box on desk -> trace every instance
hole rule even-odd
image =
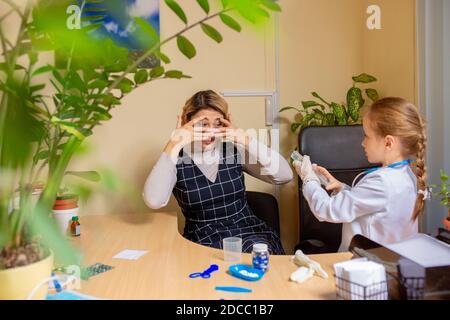
[[[388,282],[389,299],[450,299],[450,246],[447,244],[424,234],[419,234],[409,239],[392,245],[383,246],[361,235],[357,235],[352,239],[349,250],[358,258],[366,258],[372,261],[382,264],[386,270]]]

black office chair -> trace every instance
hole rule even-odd
[[[361,144],[364,137],[362,126],[355,126],[308,127],[302,130],[299,135],[299,150],[301,154],[310,156],[312,163],[316,163],[324,167],[337,179],[349,185],[358,174],[377,165],[371,165],[368,161]],[[299,197],[300,219],[299,242],[295,249],[300,249],[306,254],[330,253],[338,251],[340,245],[342,232],[342,224],[336,224],[324,222],[319,222],[312,213],[302,193],[302,182],[299,178]]]
[[[280,236],[279,213],[278,204],[276,199],[273,195],[265,193],[259,192],[250,191],[246,191],[247,202],[255,215],[259,218],[264,221]]]

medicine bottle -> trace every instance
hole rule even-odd
[[[72,218],[72,222],[70,228],[72,237],[73,236],[80,236],[80,224],[78,220],[79,220],[78,216],[73,216]]]
[[[252,255],[253,267],[257,269],[263,270],[265,272],[268,270],[269,266],[269,256],[268,245],[266,244],[261,243],[259,244],[254,244],[253,247]]]

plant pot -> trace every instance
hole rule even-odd
[[[79,196],[71,194],[70,194],[62,196],[58,196],[54,203],[53,210],[66,210],[71,209],[78,208],[78,197]]]
[[[63,196],[57,197],[52,211],[52,215],[59,228],[64,235],[69,235],[69,230],[70,224],[72,220],[72,217],[79,215],[78,198],[76,195],[67,195]]]
[[[26,299],[33,289],[38,285],[46,278],[50,277],[52,272],[54,256],[51,252],[47,257],[40,261],[29,265],[4,270],[0,270],[0,300],[21,300]],[[45,299],[48,289],[48,285],[46,284],[40,288],[32,298],[33,299]]]
[[[450,208],[449,210],[449,214],[445,219],[444,217],[443,223],[446,230],[450,231]]]

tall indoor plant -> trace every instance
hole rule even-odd
[[[208,24],[209,20],[219,18],[226,26],[241,32],[240,18],[256,24],[271,16],[269,11],[280,11],[279,5],[271,0],[222,0],[211,6],[209,0],[196,0],[206,15],[200,20],[189,24],[187,15],[176,0],[163,1],[185,25],[183,29],[162,41],[151,25],[141,18],[133,18],[138,32],[138,39],[147,49],[138,59],[132,59],[127,49],[119,47],[110,40],[95,39],[89,35],[94,29],[102,27],[102,0],[88,0],[75,2],[71,0],[49,0],[27,1],[24,8],[17,5],[14,0],[0,0],[8,9],[0,17],[0,43],[1,47],[0,76],[0,298],[23,298],[45,275],[49,275],[53,257],[52,251],[61,264],[78,264],[74,251],[49,217],[50,212],[63,178],[74,155],[86,138],[93,134],[95,128],[112,118],[111,111],[121,104],[121,99],[138,87],[158,79],[171,78],[179,79],[190,78],[181,71],[167,68],[170,58],[161,51],[165,43],[175,39],[179,49],[189,60],[196,55],[196,48],[184,34],[188,30],[199,26],[206,35],[218,43],[222,42],[222,36],[218,30]],[[96,12],[86,16],[81,28],[70,30],[66,28],[67,9],[75,3],[81,7],[81,12]],[[11,15],[16,15],[21,20],[16,41],[10,39],[2,23]],[[34,184],[43,173],[46,177],[42,192],[36,205],[31,200]],[[57,52],[59,62],[42,65],[41,61],[42,51]],[[140,68],[141,63],[152,54],[162,62],[150,70]],[[52,94],[48,95],[42,94],[44,87],[51,87]],[[37,272],[28,269],[41,263],[41,271]],[[76,173],[76,175],[89,178],[89,173]],[[19,203],[14,206],[17,188]],[[35,278],[25,278],[33,273]],[[22,276],[24,281],[18,281]]]

